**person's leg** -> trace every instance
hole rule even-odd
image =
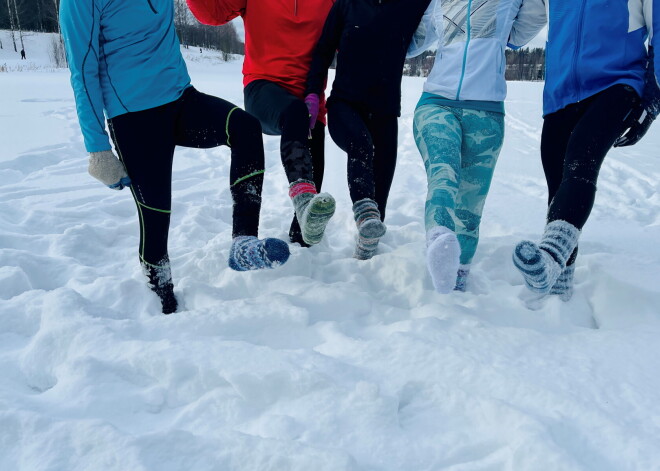
[[[347,176],[350,195],[353,203],[365,199],[375,200],[374,170],[373,172],[374,145],[370,132],[361,113],[349,104],[338,100],[333,102],[328,111],[329,131],[333,140],[347,155]]]
[[[460,246],[455,233],[456,227],[455,208],[459,185],[462,139],[462,127],[460,121],[451,108],[432,105],[424,105],[416,109],[413,124],[413,130],[417,146],[422,156],[427,174],[428,190],[425,208],[425,216],[427,247],[427,266],[436,290],[446,294],[454,288],[459,264]]]
[[[384,222],[387,203],[397,163],[398,143],[398,118],[395,116],[374,116],[368,123],[374,144],[375,152],[373,165],[373,169],[375,186],[375,199],[381,214],[381,218]]]
[[[273,135],[281,135],[281,158],[290,186],[290,193],[297,217],[300,223],[303,240],[311,246],[321,241],[327,223],[334,213],[336,201],[328,194],[318,194],[314,181],[312,158],[309,148],[309,117],[307,108],[303,101],[299,99],[277,84],[264,80],[250,83],[245,89],[245,98],[246,110],[260,120],[265,133]]]
[[[312,156],[313,164],[314,183],[317,191],[321,191],[322,187],[325,163],[325,131],[326,125],[318,120],[312,132],[312,138],[310,141],[310,151]],[[297,218],[294,214],[289,233],[289,238],[292,243],[298,243],[305,248],[310,246],[303,241],[301,230]]]
[[[348,103],[337,100],[329,107],[329,128],[331,136],[337,145],[347,153],[347,175],[350,194],[353,205],[354,218],[358,231],[358,237],[354,257],[361,260],[371,259],[375,253],[380,239],[386,232],[378,206],[375,200],[374,163],[374,145],[364,117],[360,112]]]
[[[276,239],[258,240],[258,232],[264,169],[264,154],[261,127],[257,119],[226,100],[201,93],[191,87],[179,101],[176,124],[175,141],[177,145],[196,148],[209,148],[226,145],[231,148],[230,185],[233,202],[233,241],[229,264],[232,269],[241,271],[274,267],[285,263],[290,253],[286,242]]]
[[[176,311],[177,303],[173,293],[173,287],[167,247],[171,208],[171,184],[172,166],[175,144],[173,139],[174,133],[175,113],[174,104],[168,104],[154,109],[122,115],[109,120],[109,129],[118,155],[124,165],[132,183],[130,188],[137,206],[140,225],[140,236],[139,255],[141,264],[149,280],[150,287],[161,299],[163,313],[168,314]]]
[[[456,220],[456,232],[461,248],[460,265],[456,286],[457,290],[464,291],[472,260],[478,244],[481,219],[485,203],[490,187],[494,171],[504,138],[504,115],[500,113],[465,109],[462,117],[463,133],[461,166],[458,192],[455,212]]]
[[[626,128],[626,119],[640,98],[631,87],[624,85],[616,85],[582,102],[583,111],[569,139],[564,160],[562,181],[550,205],[548,212],[548,223],[541,241],[538,245],[529,241],[519,243],[514,252],[514,262],[523,275],[527,285],[531,290],[541,293],[550,292],[566,267],[576,247],[580,232],[588,218],[595,200],[597,178],[604,158],[614,142]]]

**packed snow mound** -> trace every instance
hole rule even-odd
[[[582,235],[573,300],[532,302],[510,260],[517,241],[538,236],[542,230],[546,195],[538,150],[541,124],[541,84],[512,83],[507,106],[507,137],[484,216],[481,240],[466,293],[436,294],[425,266],[423,212],[426,185],[424,168],[412,137],[412,114],[424,80],[404,77],[398,168],[388,208],[388,231],[372,261],[353,260],[355,231],[346,181],[346,157],[328,138],[324,190],[334,195],[339,204],[322,243],[308,250],[292,245],[289,262],[277,270],[237,274],[226,266],[232,234],[228,148],[176,150],[170,252],[181,312],[164,317],[138,268],[138,220],[130,192],[111,192],[89,176],[67,72],[0,73],[0,422],[0,469],[64,471],[76,470],[415,471],[660,470],[660,341],[660,166],[660,129],[657,124],[638,146],[612,151],[603,168],[596,208]],[[285,238],[293,211],[280,161],[278,138],[265,137],[266,171],[260,236]],[[241,62],[188,61],[196,88],[242,105]]]

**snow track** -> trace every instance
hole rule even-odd
[[[484,216],[481,241],[467,294],[436,295],[425,269],[423,211],[426,187],[424,170],[412,138],[412,113],[423,80],[405,78],[398,167],[388,209],[388,231],[375,258],[364,263],[352,259],[355,232],[345,176],[346,159],[328,137],[325,188],[337,198],[338,209],[321,244],[309,250],[293,246],[291,260],[278,270],[239,274],[226,267],[231,233],[231,202],[228,188],[229,150],[179,149],[175,158],[173,211],[170,247],[176,291],[183,310],[169,317],[159,315],[159,303],[145,285],[137,263],[138,222],[130,192],[110,192],[86,174],[86,160],[66,73],[0,73],[0,458],[0,469],[36,470],[414,471],[660,470],[660,248],[660,128],[657,124],[637,147],[613,151],[605,162],[595,209],[581,240],[575,299],[565,305],[556,298],[532,304],[510,260],[512,247],[522,238],[538,236],[542,230],[546,195],[538,152],[541,124],[541,84],[512,83],[507,108],[507,137]],[[266,138],[266,172],[260,236],[286,237],[292,213],[275,138]],[[218,64],[207,55],[189,62],[194,83],[201,90],[242,104],[240,62]]]

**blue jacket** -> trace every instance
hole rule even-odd
[[[658,0],[549,0],[549,28],[546,52],[546,81],[544,93],[544,114],[550,114],[571,104],[585,99],[616,84],[626,84],[632,86],[641,97],[644,93],[645,75],[648,59],[645,42],[650,35],[654,46],[658,38],[652,37],[653,23],[658,25],[660,12]]]
[[[123,114],[152,108],[177,100],[190,84],[190,78],[180,51],[179,43],[173,24],[174,9],[172,0],[60,0],[60,19],[76,102],[78,115],[87,151],[92,152],[110,150],[111,146],[105,128],[105,117],[110,118]]]

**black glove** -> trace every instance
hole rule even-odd
[[[646,72],[644,92],[640,103],[631,112],[627,120],[626,130],[614,143],[614,147],[621,147],[634,145],[645,135],[655,118],[660,112],[660,90],[654,74],[654,54],[653,47],[649,47],[647,68]]]
[[[627,129],[614,143],[614,147],[622,147],[634,145],[645,135],[655,118],[655,117],[652,113],[648,112],[644,105],[640,103],[636,108],[632,110],[628,122],[630,123]]]

